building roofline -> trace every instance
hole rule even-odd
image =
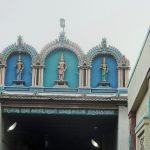
[[[65,101],[71,102],[75,101],[78,102],[76,101],[83,102],[127,102],[127,96],[109,96],[103,97],[105,96],[88,95],[67,95],[61,96],[63,95],[56,95],[58,96],[54,95],[33,95],[17,94],[13,95],[7,94],[4,94],[0,95],[0,101],[6,103],[4,102],[11,101],[18,101],[20,102],[25,101],[30,102],[28,101],[33,102],[42,101],[44,103],[46,101],[53,102],[62,101],[60,102]]]
[[[128,87],[129,87],[130,84],[135,71],[139,62],[141,56],[143,52],[145,45],[150,34],[150,26],[149,28],[145,38],[143,45],[141,49],[138,57],[134,66],[134,68],[131,74],[131,76],[129,80],[127,88]]]

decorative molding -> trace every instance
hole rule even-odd
[[[130,64],[128,59],[124,56],[122,56],[118,63],[118,67],[129,68]]]
[[[126,57],[122,55],[120,51],[116,48],[112,46],[107,46],[107,44],[106,39],[102,39],[101,46],[100,44],[89,50],[89,51],[86,56],[86,59],[89,65],[91,66],[93,60],[96,56],[101,55],[109,55],[113,56],[116,61],[117,61],[118,65],[118,66],[122,66],[124,64],[129,67],[129,61],[125,58]]]
[[[5,66],[5,63],[4,58],[2,54],[0,54],[0,66]]]
[[[39,66],[43,66],[41,59],[42,58],[38,55],[35,57],[34,58],[32,61],[32,66],[34,67]]]
[[[57,39],[54,41],[46,45],[42,50],[40,54],[42,63],[44,64],[44,62],[47,56],[52,52],[58,48],[66,48],[66,49],[71,51],[76,54],[77,57],[79,61],[79,65],[82,65],[83,63],[84,58],[84,54],[80,47],[75,43],[70,41],[71,40],[66,39],[66,37],[65,36],[60,34],[60,35],[59,39]]]
[[[104,96],[106,97],[100,96],[87,96],[89,95],[83,96],[85,97],[78,95],[80,96],[70,96],[64,95],[46,96],[38,94],[39,95],[35,95],[33,94],[35,93],[31,93],[34,95],[29,95],[25,94],[24,95],[20,94],[11,95],[3,93],[4,94],[0,95],[0,102],[1,100],[6,102],[8,99],[11,103],[11,101],[30,101],[30,103],[33,99],[34,101],[35,102],[40,101],[44,102],[45,101],[50,101],[48,102],[54,101],[52,102],[57,101],[78,101],[85,102],[83,101],[87,102],[85,101],[94,102],[127,102],[127,96],[114,96],[110,97]]]
[[[122,57],[122,55],[119,50],[111,46],[107,47],[108,48],[104,50],[103,51],[101,46],[97,46],[95,47],[88,52],[87,55],[86,59],[87,59],[89,65],[91,65],[92,62],[95,57],[99,55],[110,55],[114,57],[118,64],[119,62]]]
[[[38,55],[34,47],[31,46],[27,44],[22,42],[22,40],[19,44],[19,38],[21,37],[18,37],[18,43],[17,44],[15,43],[7,47],[2,51],[2,54],[5,64],[9,56],[13,53],[20,53],[18,52],[24,53],[28,53],[31,57],[33,59]]]

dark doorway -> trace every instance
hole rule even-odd
[[[8,145],[8,150],[61,150],[59,149],[66,150],[116,150],[117,126],[117,116],[94,116],[60,115],[24,115],[8,114],[3,116],[4,120],[4,137],[6,145]],[[14,130],[10,132],[6,132],[9,125],[14,122],[17,122],[17,126]],[[99,148],[94,147],[91,142],[92,139],[98,143]]]

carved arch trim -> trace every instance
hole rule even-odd
[[[71,40],[67,40],[59,41],[61,40],[56,40],[46,45],[42,50],[40,54],[41,60],[42,63],[44,64],[46,58],[50,53],[54,51],[58,48],[66,48],[66,49],[71,51],[75,54],[76,54],[77,57],[79,62],[79,66],[81,66],[83,64],[84,58],[84,54],[80,47],[75,43],[70,41]]]
[[[100,45],[95,47],[90,50],[89,51],[86,56],[87,63],[91,66],[93,60],[96,56],[101,55],[111,55],[116,61],[119,67],[121,64],[121,63],[125,63],[125,61],[121,61],[125,56],[122,55],[120,51],[116,48],[111,46],[109,46],[105,49],[103,49]],[[129,62],[126,58],[126,62],[128,66],[129,64]]]
[[[6,63],[6,62],[8,58],[11,54],[17,52],[15,53],[19,53],[18,45],[16,44],[17,43],[13,44],[5,48],[2,52],[3,59],[5,63]],[[37,52],[34,47],[31,46],[25,43],[23,43],[21,49],[22,47],[21,52],[22,53],[26,53],[30,55],[32,59],[33,60],[36,56],[37,58],[38,53],[37,55]]]

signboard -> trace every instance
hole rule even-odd
[[[95,109],[70,109],[54,108],[55,109],[51,108],[3,108],[3,113],[10,114],[14,113],[21,114],[48,114],[53,115],[51,114],[58,115],[56,114],[65,115],[117,115],[118,113],[118,111],[117,110]]]

